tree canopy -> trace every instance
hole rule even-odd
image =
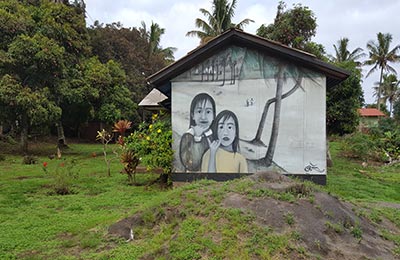
[[[201,30],[194,30],[187,32],[186,36],[194,36],[200,38],[200,44],[204,44],[213,38],[221,34],[230,28],[236,28],[243,29],[245,25],[249,24],[251,22],[255,22],[252,20],[247,18],[243,20],[236,24],[232,21],[237,2],[238,1],[234,0],[230,3],[226,0],[212,0],[212,8],[211,12],[201,7],[200,12],[208,19],[206,21],[198,17],[195,21],[195,26]]]
[[[400,45],[396,45],[393,49],[390,49],[390,45],[392,41],[392,35],[388,33],[386,34],[379,32],[377,35],[377,42],[372,40],[367,43],[367,48],[369,53],[369,57],[364,63],[364,65],[374,65],[369,71],[366,76],[367,78],[372,73],[378,69],[380,70],[380,77],[378,89],[377,102],[377,108],[380,109],[381,99],[381,87],[384,73],[391,73],[396,74],[396,70],[389,64],[391,63],[400,62],[399,49],[400,51]]]

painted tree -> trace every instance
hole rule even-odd
[[[367,77],[369,76],[378,69],[380,70],[380,76],[378,89],[377,102],[377,107],[380,111],[381,107],[381,93],[383,77],[384,73],[390,73],[397,74],[395,69],[389,64],[391,63],[400,62],[400,57],[398,53],[400,49],[400,45],[396,45],[393,49],[389,48],[392,41],[392,35],[388,33],[386,34],[379,32],[377,35],[377,42],[372,40],[367,43],[367,48],[369,52],[369,57],[364,63],[364,65],[374,65],[369,71],[366,76]]]
[[[221,34],[230,28],[237,28],[242,29],[251,22],[255,22],[252,20],[247,18],[243,20],[236,24],[232,21],[237,2],[238,1],[234,0],[230,3],[226,0],[212,0],[212,7],[211,11],[201,8],[200,12],[206,17],[207,21],[200,18],[195,19],[195,26],[201,30],[194,30],[187,32],[186,36],[192,36],[200,38],[200,44],[205,44],[213,38]]]

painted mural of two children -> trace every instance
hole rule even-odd
[[[203,172],[238,173],[248,173],[247,162],[244,156],[239,153],[239,123],[237,117],[232,111],[226,110],[221,111],[216,117],[216,109],[214,99],[209,95],[205,93],[200,93],[193,98],[190,108],[190,123],[188,131],[182,137],[180,143],[180,159],[186,171],[194,172],[199,171]]]

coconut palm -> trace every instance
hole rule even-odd
[[[383,74],[383,80],[381,84],[378,82],[375,83],[374,92],[374,96],[378,97],[379,93],[379,86],[381,86],[381,101],[384,105],[388,101],[390,106],[389,110],[390,116],[392,113],[392,109],[395,102],[400,96],[400,80],[398,80],[395,74],[388,74],[390,75],[385,74],[384,76]]]
[[[232,23],[232,19],[234,15],[234,11],[236,7],[236,0],[232,0],[232,3],[230,3],[226,0],[213,0],[212,5],[212,9],[213,10],[209,11],[203,8],[199,9],[202,14],[206,17],[208,21],[198,18],[195,21],[195,26],[201,30],[194,30],[187,32],[186,36],[194,36],[200,38],[200,44],[204,44],[216,36],[221,34],[228,29],[234,27],[239,29],[243,29],[245,25],[255,21],[246,18],[237,24]]]
[[[380,78],[378,87],[377,104],[377,108],[380,109],[381,99],[381,92],[383,76],[384,72],[390,73],[397,74],[395,69],[388,63],[395,62],[400,62],[400,56],[397,54],[400,49],[400,45],[396,45],[393,49],[390,50],[390,46],[392,39],[392,35],[388,33],[387,34],[379,33],[377,35],[377,42],[373,41],[369,41],[367,44],[367,48],[369,52],[369,59],[364,62],[364,65],[373,65],[373,66],[366,76],[367,77],[379,68],[380,70]]]
[[[173,47],[162,48],[160,45],[161,36],[165,33],[165,29],[160,27],[157,23],[152,22],[150,27],[147,31],[147,27],[144,21],[143,21],[141,22],[142,26],[143,27],[139,28],[139,32],[140,32],[142,37],[147,41],[148,45],[148,55],[149,57],[156,54],[162,54],[167,61],[173,61],[174,59],[174,53],[177,49]]]
[[[333,62],[337,62],[337,63],[350,61],[355,62],[359,67],[361,64],[358,60],[366,55],[363,53],[363,49],[358,47],[351,52],[348,49],[349,38],[341,38],[341,39],[337,41],[337,45],[334,44],[333,46],[335,50],[335,56],[330,57]]]

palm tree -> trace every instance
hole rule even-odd
[[[395,74],[388,74],[390,75],[385,74],[384,76],[383,74],[383,81],[380,85],[379,82],[375,82],[376,87],[374,87],[374,96],[378,97],[379,93],[379,86],[381,86],[381,100],[385,105],[387,101],[390,103],[389,113],[391,116],[392,112],[393,105],[397,99],[400,95],[400,80],[398,80]]]
[[[337,41],[337,45],[334,44],[333,46],[335,50],[335,56],[330,57],[332,61],[337,63],[344,62],[349,62],[347,61],[355,62],[358,67],[362,64],[356,60],[360,59],[366,55],[363,53],[363,49],[358,47],[351,52],[348,49],[348,47],[349,39],[345,37]]]
[[[160,45],[161,36],[165,33],[165,29],[160,27],[157,23],[152,22],[149,30],[148,31],[144,21],[141,21],[142,27],[138,29],[140,33],[143,38],[147,41],[148,45],[148,57],[158,54],[162,54],[167,61],[173,61],[174,59],[174,52],[178,49],[173,47],[162,48]]]
[[[380,109],[381,99],[381,92],[383,76],[384,72],[389,72],[395,74],[397,74],[395,69],[388,64],[391,62],[400,62],[400,56],[397,54],[400,48],[400,45],[396,45],[393,49],[390,50],[390,44],[392,40],[392,35],[388,33],[384,34],[379,32],[377,35],[378,42],[372,41],[367,42],[367,48],[369,52],[369,59],[364,62],[364,65],[375,65],[371,69],[366,76],[367,77],[373,72],[379,68],[380,70],[380,78],[378,88],[377,102],[377,106],[378,110]]]
[[[212,5],[212,9],[213,10],[209,11],[203,8],[199,9],[202,14],[207,18],[208,22],[202,19],[198,18],[195,21],[195,26],[201,30],[194,30],[187,32],[186,36],[194,36],[200,38],[200,44],[204,44],[216,36],[220,35],[225,31],[230,28],[234,28],[243,29],[245,25],[249,24],[251,22],[255,22],[252,20],[247,18],[243,20],[237,24],[232,23],[232,19],[234,15],[234,10],[236,7],[236,0],[232,0],[232,3],[230,4],[225,0],[213,0]]]

